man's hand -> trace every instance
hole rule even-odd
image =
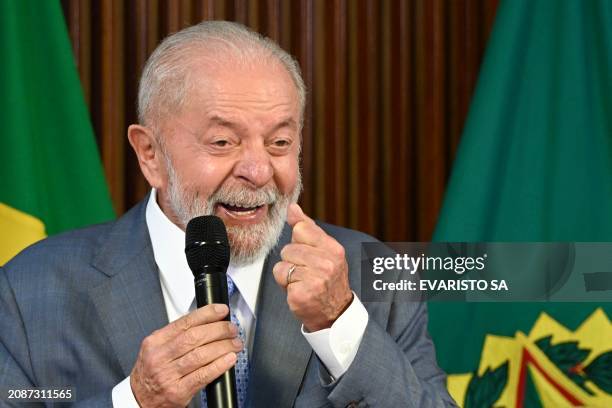
[[[281,250],[281,261],[275,265],[273,271],[276,282],[287,290],[287,301],[290,309],[308,331],[317,331],[331,326],[350,304],[353,296],[348,279],[348,266],[346,261],[344,248],[334,239],[328,235],[307,216],[303,212],[298,204],[291,204],[288,210],[287,221],[292,228],[292,241]],[[288,276],[291,269],[295,264],[293,272]]]
[[[235,325],[222,319],[230,312],[226,305],[215,304],[200,308],[154,332],[143,340],[136,363],[131,373],[130,382],[133,394],[141,407],[185,407],[196,393],[235,364],[237,357],[236,353],[242,349],[242,342],[236,338],[238,331]]]

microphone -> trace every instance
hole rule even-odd
[[[229,306],[226,272],[229,264],[230,252],[227,232],[224,224],[218,216],[198,216],[190,220],[186,228],[186,244],[185,251],[188,264],[194,275],[197,308],[214,303],[221,303]],[[206,386],[207,404],[209,408],[238,408],[235,380],[235,371],[233,367]],[[229,314],[224,320],[230,321]]]

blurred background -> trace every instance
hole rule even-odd
[[[325,221],[364,231],[386,241],[424,241],[430,239],[441,206],[445,188],[497,6],[497,0],[384,0],[183,0],[177,1],[139,0],[62,0],[62,5],[86,101],[90,111],[97,142],[115,210],[119,216],[143,197],[149,190],[126,138],[127,125],[136,122],[136,100],[138,80],[145,61],[162,37],[203,20],[217,19],[238,21],[275,40],[298,60],[309,92],[303,137],[303,168],[304,190],[301,202],[307,214]]]

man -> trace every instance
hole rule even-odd
[[[7,388],[74,386],[79,406],[151,407],[205,404],[203,387],[236,364],[238,397],[241,407],[445,406],[454,404],[444,388],[444,375],[436,365],[432,341],[428,338],[426,310],[423,304],[377,303],[364,306],[355,292],[359,291],[360,243],[374,240],[361,233],[314,222],[296,204],[301,187],[299,168],[300,138],[306,92],[296,62],[276,45],[237,24],[225,22],[205,22],[170,36],[153,53],[144,69],[139,92],[139,122],[127,131],[144,176],[153,188],[149,197],[115,222],[53,237],[27,249],[0,272],[0,382]],[[228,284],[236,289],[230,300],[233,324],[223,320],[229,312],[226,306],[212,305],[195,310],[193,280],[183,253],[185,225],[192,217],[214,213],[226,223],[231,249]]]

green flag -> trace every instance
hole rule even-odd
[[[74,61],[59,1],[5,0],[0,2],[0,53],[2,60],[0,67],[0,125],[2,129],[0,140],[0,266],[25,246],[47,235],[88,224],[112,219],[114,215]]]
[[[612,241],[612,1],[509,0],[501,2],[484,60],[434,237],[435,241]],[[430,329],[436,345],[440,364],[450,374],[449,385],[458,403],[467,406],[612,406],[612,328],[608,316],[612,316],[611,304],[575,303],[508,303],[452,304],[430,303]],[[559,349],[571,356],[569,363],[560,360]]]

